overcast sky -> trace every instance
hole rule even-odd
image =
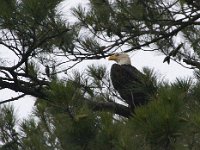
[[[170,81],[174,81],[177,77],[180,77],[185,78],[189,76],[192,76],[192,70],[188,69],[187,69],[176,63],[172,61],[171,62],[169,66],[167,63],[162,63],[164,58],[164,56],[160,55],[150,52],[144,52],[139,51],[135,52],[129,53],[130,56],[132,61],[132,65],[141,70],[143,66],[144,67],[146,66],[152,68],[162,76]],[[26,97],[18,101],[11,103],[15,106],[17,113],[17,115],[21,118],[23,118],[30,114],[31,111],[33,107],[35,97],[27,96]],[[83,1],[84,0],[67,0],[61,4],[59,8],[66,14],[66,18],[70,19],[74,19],[73,18],[69,10],[69,8],[73,6],[77,6],[78,3],[84,3],[85,7],[87,4],[87,0]],[[84,70],[84,68],[91,64],[103,64],[107,66],[109,68],[115,62],[111,62],[106,59],[99,59],[101,60],[97,60],[83,61],[83,62],[79,64],[74,68],[72,69]],[[2,99],[9,98],[14,93],[9,90],[5,90],[0,93]],[[6,58],[11,56],[1,49],[0,54],[4,54]]]

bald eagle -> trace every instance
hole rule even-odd
[[[149,86],[149,83],[145,82],[147,81],[146,78],[145,74],[144,74],[131,65],[131,61],[128,55],[129,54],[121,53],[116,53],[108,58],[109,60],[113,60],[117,62],[117,64],[113,64],[111,68],[110,75],[113,86],[118,92],[120,94],[121,98],[125,100],[125,101],[131,109],[135,108],[137,106],[143,105],[148,102],[149,94],[153,91],[152,89],[153,85]]]

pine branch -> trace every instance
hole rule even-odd
[[[123,105],[117,103],[111,102],[96,102],[92,100],[87,100],[87,103],[93,111],[104,111],[113,112],[115,114],[128,118],[132,116],[132,111],[130,110],[131,109]]]
[[[198,68],[199,70],[200,68],[200,62],[189,59],[183,59],[183,62],[187,63],[186,64],[194,66]]]
[[[30,86],[32,84],[24,82],[23,84],[19,84],[19,82],[17,81],[13,83],[8,82],[4,81],[1,78],[0,80],[0,87],[3,88],[7,88],[16,92],[21,92],[27,95],[29,95],[40,98],[45,98],[46,100],[46,95],[45,95],[43,91],[42,93],[42,84],[41,87],[38,87],[38,88]],[[41,85],[37,85],[39,86]]]

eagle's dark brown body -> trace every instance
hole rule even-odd
[[[143,81],[145,75],[139,71],[134,67],[128,64],[126,65],[113,64],[111,68],[111,70],[110,74],[113,86],[118,92],[120,95],[125,101],[129,106],[129,107],[133,108],[136,106],[142,105],[146,103],[147,101],[147,94],[141,89],[143,88],[145,83]]]

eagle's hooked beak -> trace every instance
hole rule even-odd
[[[112,60],[117,61],[117,57],[114,53],[114,55],[109,56],[108,60]]]

